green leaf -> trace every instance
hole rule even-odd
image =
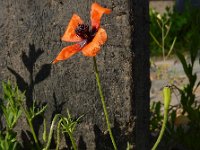
[[[37,110],[39,111],[35,113],[35,116],[37,116],[41,114],[46,110],[47,106],[46,104],[45,107],[44,105],[41,109]]]
[[[183,67],[184,71],[186,74],[186,75],[190,74],[188,72],[188,67],[185,57],[183,56],[184,55],[179,52],[176,52],[177,55],[179,59],[180,60]]]

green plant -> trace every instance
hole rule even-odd
[[[182,126],[170,126],[170,124],[169,123],[169,128],[171,132],[169,132],[169,136],[189,149],[197,150],[200,149],[199,139],[200,137],[200,105],[198,101],[196,100],[196,96],[195,92],[199,86],[200,85],[200,81],[197,81],[197,75],[198,74],[193,71],[194,66],[200,46],[199,44],[200,38],[195,34],[199,34],[196,32],[191,35],[192,40],[191,41],[190,45],[189,45],[191,50],[189,52],[190,56],[189,63],[186,59],[182,53],[177,52],[177,55],[183,67],[185,73],[188,79],[188,84],[186,84],[183,88],[179,88],[175,86],[178,91],[179,91],[180,95],[180,99],[182,111],[181,115],[187,117],[188,121],[186,122],[187,128],[185,128]],[[176,119],[172,119],[172,121],[171,125],[176,123]],[[172,118],[174,118],[173,115]]]
[[[43,139],[45,143],[46,141],[46,146],[43,146],[45,147],[41,150],[48,150],[50,146],[53,134],[54,126],[56,122],[56,121],[59,117],[60,119],[62,115],[58,114],[56,114],[53,119],[51,123],[51,125],[49,133],[48,139],[47,141],[46,127],[46,122],[44,122],[44,126]],[[59,128],[57,128],[57,133],[59,129],[60,130],[60,126],[58,126]],[[59,143],[58,139],[57,142],[57,148],[59,144]],[[59,123],[61,120],[61,119],[57,122]]]
[[[177,40],[175,48],[176,49],[179,51],[188,51],[190,48],[189,44],[190,45],[192,37],[194,38],[194,32],[195,32],[199,33],[195,35],[197,39],[200,35],[199,23],[200,25],[200,8],[198,7],[193,7],[190,2],[189,0],[185,0],[184,9],[185,10],[181,12],[177,12],[175,8],[174,8],[173,12],[169,12],[169,16],[172,23],[172,26],[171,31],[169,35],[172,37],[173,37],[177,36]],[[195,43],[199,45],[200,43]]]
[[[150,131],[153,133],[157,133],[162,125],[163,115],[161,112],[162,103],[160,102],[154,102],[151,104],[150,113],[151,111],[150,124]]]
[[[31,131],[34,141],[36,145],[37,149],[40,149],[39,141],[37,137],[34,129],[33,122],[34,118],[42,114],[45,110],[47,106],[47,105],[44,106],[40,108],[41,107],[36,107],[36,101],[34,101],[32,107],[29,109],[24,106],[22,102],[23,101],[19,101],[19,103],[23,112],[25,115],[26,119]]]
[[[188,80],[188,83],[180,87],[175,86],[177,85],[173,85],[173,91],[177,89],[180,94],[180,104],[176,106],[170,106],[169,111],[169,119],[166,126],[167,132],[165,132],[164,137],[163,145],[165,145],[166,149],[171,148],[176,145],[182,146],[188,148],[186,149],[199,150],[200,148],[199,140],[200,136],[200,103],[197,101],[195,92],[199,87],[200,83],[197,79],[197,74],[194,70],[194,65],[197,61],[197,57],[200,46],[199,44],[200,38],[198,38],[198,32],[194,32],[191,36],[190,45],[189,45],[191,50],[189,52],[190,59],[188,61],[186,58],[183,54],[178,51],[176,53],[183,67],[183,69]],[[162,119],[162,117],[160,117],[161,111],[161,107],[160,103],[155,103],[151,106],[154,111],[154,112],[151,119],[151,126],[153,126],[152,131],[156,131],[156,128],[160,129],[160,125],[158,125]],[[178,110],[181,110],[180,114],[178,114]],[[200,64],[200,59],[199,62]]]
[[[117,150],[117,146],[113,136],[110,123],[108,114],[106,106],[104,97],[100,81],[98,68],[97,67],[96,58],[94,57],[93,56],[94,68],[96,79],[97,84],[99,92],[99,93],[101,100],[102,105],[103,107],[104,115],[105,117],[108,130],[113,146],[115,150]]]
[[[171,19],[169,16],[170,10],[169,8],[166,8],[167,12],[162,15],[155,11],[156,10],[150,9],[150,21],[151,19],[150,31],[151,41],[150,45],[152,50],[152,54],[160,54],[160,52],[162,52],[163,60],[165,61],[169,56],[174,48],[175,43],[177,38],[178,37],[174,36],[172,42],[171,41],[171,36],[169,36],[169,33],[171,29],[172,24]]]
[[[163,137],[167,122],[169,109],[170,104],[171,100],[171,91],[170,87],[167,86],[163,88],[163,92],[164,104],[164,117],[161,130],[157,140],[152,149],[152,150],[156,150],[158,145],[161,141],[162,137]]]
[[[185,8],[183,12],[178,12],[174,7],[172,12],[172,9],[166,8],[166,12],[162,15],[152,9],[150,9],[150,22],[151,20],[150,29],[150,36],[151,34],[150,44],[151,54],[154,55],[160,55],[160,54],[164,55],[164,50],[166,55],[164,56],[169,56],[171,53],[173,49],[182,52],[187,52],[190,47],[190,41],[192,36],[194,32],[198,32],[199,33],[195,35],[198,39],[200,35],[199,23],[200,25],[200,8],[191,6],[190,2],[186,0],[185,4],[184,8]],[[200,44],[199,42],[198,45]]]
[[[77,148],[75,141],[73,137],[73,133],[75,130],[76,126],[82,117],[82,116],[77,119],[73,120],[69,112],[68,113],[67,117],[65,117],[60,114],[56,114],[53,119],[51,123],[49,132],[47,133],[46,121],[44,116],[43,115],[47,107],[47,105],[41,106],[34,101],[32,107],[28,108],[24,106],[24,97],[25,99],[24,93],[20,92],[17,86],[12,86],[10,82],[9,80],[7,83],[3,81],[3,99],[0,99],[0,107],[4,117],[5,121],[5,126],[0,132],[0,149],[5,150],[12,150],[21,149],[21,144],[20,146],[19,142],[16,137],[17,137],[17,133],[14,129],[15,126],[22,113],[24,113],[25,116],[31,132],[34,141],[30,141],[36,145],[30,145],[29,149],[46,150],[50,149],[50,145],[52,140],[54,130],[56,130],[57,134],[56,150],[60,149],[59,148],[60,140],[60,129],[64,134],[66,131],[69,136],[73,146],[73,149],[77,150],[76,146]],[[34,119],[40,115],[42,116],[44,120],[43,125],[44,125],[43,132],[43,137],[42,135],[43,142],[39,141],[39,137],[37,137],[33,124]],[[57,123],[57,127],[56,129],[54,128]]]
[[[65,32],[62,38],[63,41],[74,42],[80,42],[73,45],[65,47],[61,51],[58,55],[52,62],[54,64],[62,60],[65,60],[69,58],[75,54],[81,51],[85,56],[89,57],[93,57],[94,68],[96,79],[97,84],[101,101],[105,118],[108,130],[112,144],[114,149],[117,150],[117,146],[112,132],[108,114],[104,97],[100,81],[99,74],[98,70],[95,56],[97,55],[100,50],[100,48],[107,40],[107,35],[106,31],[102,28],[100,28],[100,22],[103,15],[104,14],[109,14],[111,13],[111,9],[105,8],[100,5],[97,3],[93,3],[91,7],[91,31],[88,25],[83,23],[83,22],[79,16],[75,14],[73,15]]]
[[[72,144],[74,150],[78,150],[77,149],[76,143],[73,136],[73,133],[78,123],[83,116],[78,117],[80,118],[74,119],[72,118],[70,112],[69,114],[69,110],[68,113],[67,117],[62,117],[61,123],[60,121],[62,127],[62,131],[63,133],[67,133],[68,134]]]
[[[5,128],[1,129],[0,134],[0,149],[5,150],[12,150],[16,149],[20,146],[19,143],[16,138],[17,134],[14,130],[14,128],[16,125],[18,120],[21,115],[22,112],[18,103],[16,102],[23,99],[23,96],[19,91],[17,86],[13,87],[12,87],[10,82],[6,83],[4,81],[2,85],[3,87],[3,99],[0,99],[0,107],[3,113],[3,114],[5,121]]]

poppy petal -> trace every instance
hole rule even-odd
[[[73,14],[73,15],[64,34],[62,38],[61,39],[62,41],[71,42],[78,42],[82,40],[79,36],[76,35],[75,30],[77,28],[78,24],[83,24],[83,22],[81,18],[76,14]]]
[[[90,43],[83,47],[82,51],[83,53],[83,55],[93,57],[91,56],[96,56],[96,55],[100,50],[100,46],[104,44],[106,42],[107,38],[107,34],[105,30],[101,28],[99,28],[99,29],[92,41]]]
[[[111,9],[105,8],[104,8],[98,4],[97,3],[93,3],[91,7],[91,13],[90,11],[91,19],[90,17],[91,21],[92,27],[96,27],[94,28],[98,29],[100,25],[100,21],[103,14],[107,14],[111,13]]]
[[[59,61],[68,59],[70,57],[81,50],[81,48],[82,48],[80,44],[73,44],[75,45],[68,46],[62,49],[60,53],[58,55],[53,62],[53,64],[57,63]]]

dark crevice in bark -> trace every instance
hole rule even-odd
[[[135,120],[134,138],[135,138],[136,149],[141,150],[149,150],[149,139],[150,135],[149,130],[149,120],[150,114],[149,110],[150,96],[150,77],[149,79],[150,73],[150,64],[149,59],[150,55],[149,46],[149,2],[145,0],[139,0],[141,1],[133,0],[129,0],[130,12],[130,18],[129,18],[131,29],[132,38],[131,45],[132,53],[133,57],[132,68],[133,85],[132,90],[133,88],[132,97],[132,114],[136,117]]]

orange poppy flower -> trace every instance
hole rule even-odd
[[[96,56],[97,54],[100,50],[100,46],[104,44],[105,43],[107,39],[107,35],[106,31],[102,28],[100,28],[100,21],[103,14],[108,14],[112,11],[111,10],[107,8],[103,8],[103,7],[96,3],[93,3],[91,9],[90,15],[91,25],[91,29],[89,29],[89,26],[85,24],[82,20],[77,14],[73,14],[73,15],[65,32],[62,38],[61,39],[62,41],[71,42],[77,42],[76,44],[63,48],[53,62],[54,63],[58,62],[59,61],[68,59],[70,57],[78,52],[82,51],[83,55],[93,57],[91,56]]]

